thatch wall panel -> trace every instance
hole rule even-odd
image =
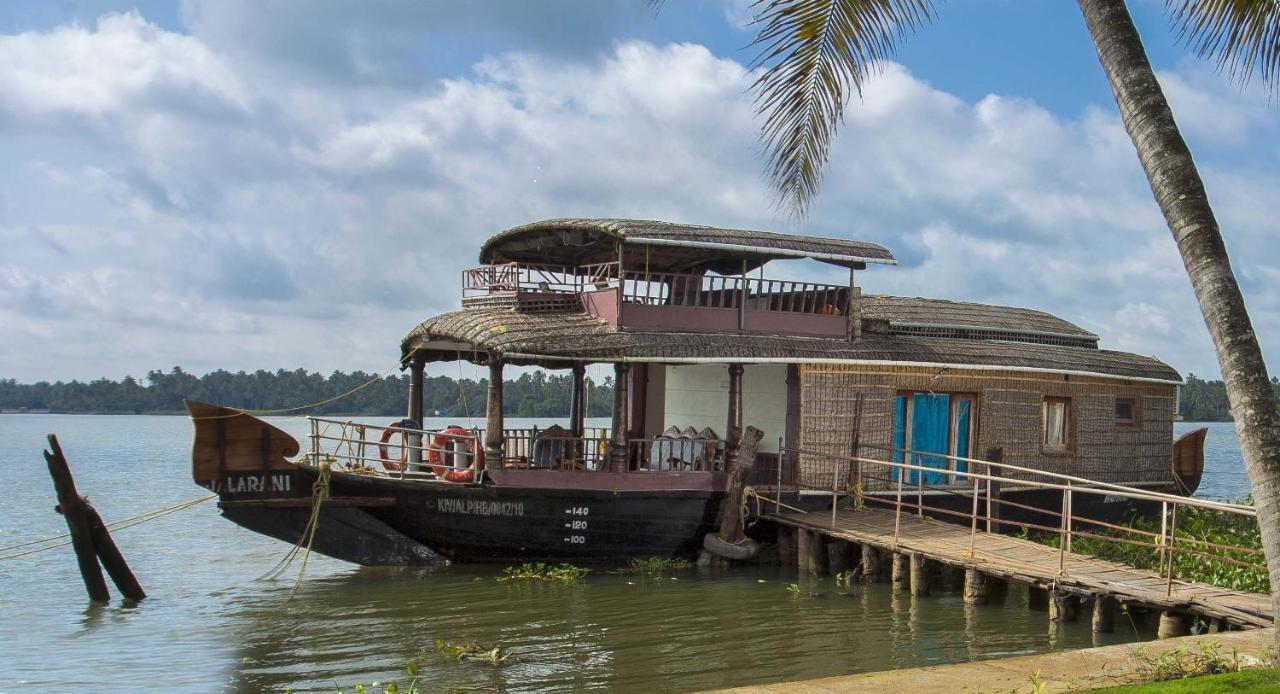
[[[971,447],[974,457],[985,457],[990,449],[1000,447],[1008,464],[1120,483],[1168,481],[1174,407],[1173,386],[1035,373],[988,374],[956,370],[940,373],[932,369],[801,365],[801,410],[799,482],[817,488],[829,488],[833,461],[822,454],[848,456],[852,433],[854,404],[862,394],[861,456],[879,460],[890,460],[894,398],[899,391],[935,391],[976,395],[975,434]],[[1042,403],[1045,396],[1071,397],[1071,447],[1065,452],[1044,451],[1042,447]],[[1139,426],[1119,426],[1113,418],[1116,397],[1132,397],[1139,401]],[[887,468],[880,468],[866,480],[868,490],[889,489]]]

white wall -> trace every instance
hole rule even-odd
[[[695,365],[669,365],[665,367],[662,430],[670,426],[703,428],[710,427],[720,438],[726,435],[729,378],[727,364],[699,364]],[[743,384],[744,426],[754,426],[765,432],[759,451],[776,453],[778,439],[785,432],[786,412],[786,366],[778,364],[757,365],[747,364],[744,369]]]

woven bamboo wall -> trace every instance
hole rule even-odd
[[[975,429],[971,456],[982,459],[990,448],[1002,447],[1005,463],[1119,483],[1170,481],[1172,430],[1176,392],[1174,386],[1065,375],[971,370],[845,365],[801,365],[801,416],[798,448],[809,453],[800,455],[799,482],[805,487],[830,488],[833,460],[817,454],[848,455],[854,424],[854,402],[862,395],[861,437],[863,457],[890,460],[894,399],[898,391],[926,391],[976,395]],[[1042,451],[1042,401],[1047,396],[1071,398],[1071,445],[1066,453]],[[1137,426],[1125,427],[1114,422],[1115,398],[1135,398],[1140,415]],[[866,467],[868,490],[888,488],[888,468]]]

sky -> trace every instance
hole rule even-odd
[[[312,1],[60,2],[0,3],[0,377],[21,381],[120,378],[179,365],[188,371],[278,369],[386,371],[397,363],[399,339],[425,318],[458,307],[461,269],[475,265],[480,242],[500,229],[543,218],[577,216],[632,217],[870,240],[892,248],[901,265],[859,273],[863,291],[1023,306],[1049,311],[1102,336],[1102,347],[1156,356],[1185,374],[1217,377],[1217,361],[1179,256],[1154,202],[1077,9],[1068,0],[956,0],[940,3],[936,19],[911,36],[848,106],[819,196],[808,218],[797,221],[777,209],[766,180],[751,96],[754,27],[747,0],[670,0],[656,16],[641,0]],[[1279,107],[1255,86],[1236,86],[1180,44],[1158,0],[1129,0],[1139,30],[1204,178],[1265,354],[1280,343],[1280,255],[1273,232],[1280,167]],[[843,281],[838,271],[816,263],[774,263],[766,274]]]

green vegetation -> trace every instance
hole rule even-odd
[[[231,373],[222,369],[197,377],[176,366],[168,373],[157,370],[147,373],[145,385],[129,375],[119,382],[101,378],[85,384],[78,381],[49,383],[19,384],[13,379],[0,379],[0,411],[44,410],[60,413],[138,413],[183,411],[183,397],[250,410],[272,410],[295,407],[333,398],[370,382],[378,375],[361,372],[322,374],[301,369]],[[535,371],[504,382],[505,415],[520,417],[556,417],[568,415],[572,377],[568,374]],[[309,410],[305,414],[404,416],[407,401],[408,375],[388,375],[346,397]],[[443,375],[425,378],[424,411],[442,416],[483,416],[488,379],[460,381]],[[590,383],[587,399],[589,416],[609,416],[612,409],[612,380],[608,378],[601,384]]]
[[[468,661],[498,666],[510,661],[515,653],[497,646],[487,646],[474,642],[455,644],[442,639],[437,639],[434,645],[434,651],[425,649],[405,663],[403,671],[410,679],[407,683],[401,684],[395,681],[380,682],[376,681],[368,685],[361,683],[351,685],[350,691],[354,694],[420,694],[424,691],[418,683],[420,670],[423,664],[435,660],[446,662],[459,663]],[[347,690],[341,687],[335,687],[336,694],[346,694]],[[433,687],[430,691],[453,691],[453,689]]]
[[[537,563],[526,563],[505,568],[502,575],[496,580],[503,581],[521,581],[530,580],[569,583],[578,581],[591,570],[565,563],[554,566],[539,562]]]
[[[1280,691],[1280,671],[1273,669],[1259,669],[1237,672],[1203,676],[1186,679],[1125,686],[1095,690],[1112,694],[1212,694],[1222,694],[1246,692],[1254,692],[1259,693]]]
[[[1232,421],[1224,383],[1220,380],[1203,380],[1193,374],[1189,374],[1181,390],[1179,412],[1183,419],[1193,421]],[[1272,378],[1272,388],[1279,406],[1280,404],[1280,378]]]
[[[1280,670],[1259,668],[1271,658],[1270,651],[1262,658],[1240,653],[1237,649],[1225,650],[1217,641],[1202,645],[1198,649],[1176,648],[1153,657],[1146,655],[1144,649],[1138,648],[1132,654],[1139,664],[1135,673],[1147,683],[1095,690],[1101,692],[1141,693],[1275,691],[1280,687]]]
[[[1269,582],[1261,553],[1261,537],[1257,522],[1250,517],[1191,507],[1178,510],[1176,546],[1192,549],[1199,553],[1176,552],[1175,578],[1205,583],[1231,589],[1260,593],[1269,593]],[[1143,537],[1124,531],[1090,528],[1087,532],[1100,537],[1073,536],[1072,551],[1156,572],[1160,571],[1160,554],[1155,548],[1114,541],[1111,537],[1152,542],[1155,538]],[[1159,519],[1141,518],[1131,520],[1124,525],[1143,532],[1160,534]],[[1058,546],[1060,536],[1055,533],[1034,533],[1027,535],[1023,535],[1049,546]],[[1223,549],[1191,544],[1187,538],[1240,549]],[[1223,558],[1254,565],[1246,566],[1231,563]],[[1257,555],[1244,550],[1257,550]],[[1252,504],[1251,499],[1240,502]]]
[[[694,563],[688,559],[675,557],[659,557],[655,556],[643,559],[632,559],[628,564],[613,573],[630,574],[636,573],[660,575],[665,573],[688,569],[693,567]]]

